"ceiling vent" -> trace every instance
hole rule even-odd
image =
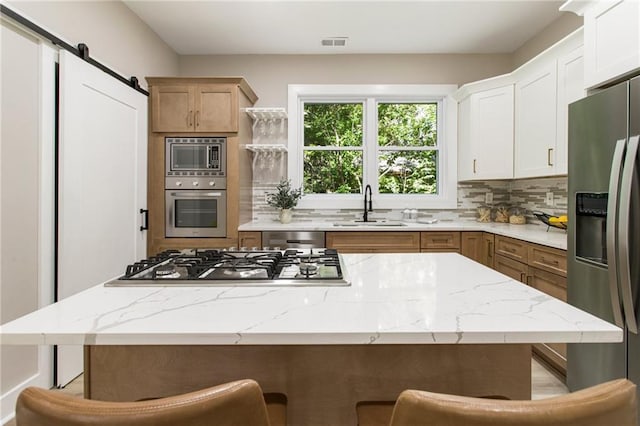
[[[321,45],[324,46],[330,46],[328,47],[335,46],[342,47],[346,46],[346,42],[348,38],[349,37],[329,37],[321,40]]]

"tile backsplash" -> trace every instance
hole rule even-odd
[[[503,204],[526,208],[528,222],[541,224],[530,212],[539,211],[555,215],[567,214],[567,177],[555,177],[504,181],[464,182],[458,184],[458,209],[445,209],[439,210],[419,209],[419,218],[429,219],[433,218],[444,221],[477,220],[477,208],[485,204],[485,195],[488,191],[493,193],[493,202],[490,206],[497,206]],[[265,193],[274,191],[277,183],[266,183],[262,180],[253,182],[253,220],[267,222],[277,220],[278,212],[266,204]],[[293,220],[298,221],[314,221],[321,220],[332,221],[353,219],[362,212],[358,209],[297,209],[293,210]],[[413,207],[408,205],[398,209],[378,209],[374,210],[374,216],[380,216],[390,219],[400,219],[403,209]],[[546,205],[546,199],[547,193],[553,193],[553,205]]]

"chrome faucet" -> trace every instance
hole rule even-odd
[[[364,201],[363,218],[362,222],[375,222],[375,220],[369,220],[368,217],[368,212],[372,212],[372,190],[370,185],[366,185],[364,193]],[[367,197],[368,194],[368,199]]]

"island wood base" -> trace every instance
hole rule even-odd
[[[400,392],[409,388],[471,396],[494,396],[512,399],[531,399],[531,345],[506,344],[460,345],[329,345],[219,346],[143,345],[85,346],[85,397],[93,399],[111,401],[130,401],[179,394],[243,378],[256,379],[266,394],[285,394],[287,402],[286,411],[287,423],[291,425],[357,425],[359,416],[362,421],[387,415]]]

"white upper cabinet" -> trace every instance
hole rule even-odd
[[[570,11],[584,16],[584,62],[585,76],[584,83],[586,89],[596,88],[618,79],[640,68],[640,2],[636,0],[583,1],[567,1],[560,10]]]
[[[583,47],[581,46],[559,57],[557,61],[557,82],[558,80],[557,93],[558,106],[557,113],[557,129],[555,159],[555,172],[558,174],[567,174],[568,170],[567,150],[568,144],[568,105],[586,96],[586,92],[584,88],[584,80]]]
[[[526,72],[515,84],[515,174],[515,178],[551,175],[554,174],[554,165],[556,145],[557,103],[557,65],[555,60],[532,71]]]
[[[513,179],[513,133],[514,93],[512,83],[504,86],[477,92],[471,94],[459,103],[459,158],[458,168],[459,180]]]
[[[563,175],[567,173],[567,145],[568,105],[585,96],[582,39],[582,30],[578,30],[515,71],[515,127],[514,178],[521,178]]]

